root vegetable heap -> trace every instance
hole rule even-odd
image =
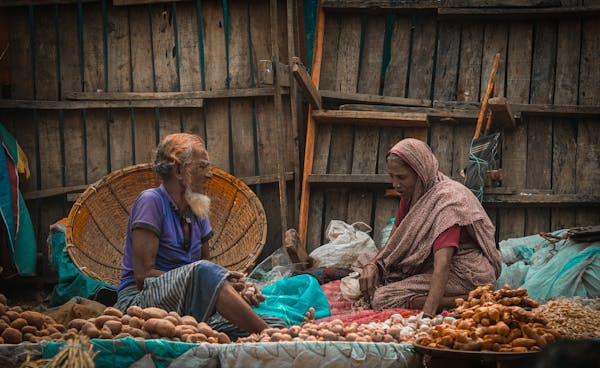
[[[419,316],[412,316],[405,318],[397,313],[384,322],[375,322],[359,325],[355,323],[345,326],[343,322],[338,319],[328,322],[324,322],[317,324],[312,321],[282,329],[272,328],[267,329],[258,334],[253,334],[245,338],[240,338],[237,342],[242,343],[300,341],[340,341],[363,342],[406,343],[411,343],[416,336],[425,336],[435,322],[430,319]],[[450,317],[438,317],[439,324],[445,319],[450,322],[455,320]]]
[[[48,316],[34,311],[25,311],[19,306],[8,307],[5,295],[0,294],[0,344],[37,343],[44,340],[62,339],[63,334],[66,329],[62,324],[58,324],[55,320]]]
[[[116,308],[108,307],[101,316],[87,320],[79,319],[72,320],[68,325],[68,334],[82,334],[90,338],[115,339],[129,336],[138,339],[163,339],[193,343],[229,343],[231,339],[224,333],[215,331],[207,324],[203,322],[198,323],[193,316],[180,316],[175,312],[168,312],[159,308],[143,308],[136,306],[132,306],[127,309],[126,315]]]
[[[454,324],[444,323],[433,327],[428,336],[418,338],[416,342],[421,345],[435,348],[474,351],[516,352],[524,352],[541,350],[560,336],[559,331],[549,328],[546,320],[523,308],[522,306],[537,307],[537,303],[528,296],[525,289],[511,289],[508,285],[497,291],[492,291],[492,285],[484,285],[470,292],[467,300],[457,299],[457,306],[456,311],[462,315]]]

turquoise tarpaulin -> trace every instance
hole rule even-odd
[[[75,296],[80,296],[85,298],[89,298],[93,295],[101,288],[106,288],[115,289],[112,285],[93,279],[83,274],[73,263],[68,253],[65,248],[65,237],[64,228],[60,226],[53,226],[50,236],[51,250],[51,262],[58,269],[59,283],[55,286],[51,295],[50,302],[51,306],[57,306],[65,303]]]
[[[8,244],[10,256],[17,271],[21,276],[35,274],[36,268],[36,253],[37,247],[32,223],[28,212],[18,186],[18,175],[17,170],[19,159],[19,151],[17,143],[14,137],[0,123],[0,138],[2,147],[0,149],[0,211],[4,225],[7,231],[9,244]],[[9,162],[13,163],[9,172]]]
[[[279,280],[263,288],[262,292],[266,299],[259,306],[254,308],[255,312],[262,315],[270,315],[278,317],[284,320],[288,325],[301,324],[305,314],[311,306],[315,309],[315,318],[317,319],[326,317],[330,315],[330,307],[326,297],[318,282],[314,277],[307,275],[300,275]]]
[[[192,344],[162,340],[137,340],[128,337],[116,340],[107,340],[93,339],[94,350],[99,353],[94,360],[96,368],[128,367],[148,354],[157,368],[191,368],[201,367],[246,368],[319,367],[324,368],[343,367],[386,368],[384,367],[416,368],[421,366],[421,356],[415,353],[412,345],[383,343],[333,342],[328,341],[318,342],[279,342],[243,344]],[[56,355],[65,343],[50,342],[43,346],[42,357],[48,359]]]

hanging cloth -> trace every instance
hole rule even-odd
[[[6,245],[11,263],[16,272],[21,275],[31,275],[35,273],[36,263],[36,248],[35,235],[29,214],[19,189],[19,171],[27,177],[29,173],[27,166],[27,159],[12,135],[0,123],[0,212],[7,237]]]

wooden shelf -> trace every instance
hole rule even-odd
[[[400,113],[392,112],[366,111],[336,110],[314,110],[312,113],[313,118],[319,123],[340,124],[349,124],[356,125],[402,127],[418,127],[425,128],[428,126],[427,115],[423,113],[404,112]]]
[[[23,197],[24,200],[33,200],[57,196],[67,194],[68,196],[67,201],[72,202],[84,191],[91,185],[80,185],[45,189],[36,191],[24,192]],[[278,174],[269,174],[267,175],[245,177],[238,178],[247,185],[252,185],[276,183],[278,182]],[[294,172],[285,172],[285,181],[292,181],[294,178]]]
[[[262,87],[260,88],[241,88],[213,90],[184,92],[66,92],[63,97],[68,100],[158,100],[181,99],[203,99],[234,98],[255,97],[270,96],[274,95],[274,87]]]
[[[0,99],[0,109],[28,109],[51,110],[70,110],[93,109],[107,109],[112,108],[116,109],[125,108],[203,108],[203,99],[163,99],[141,100],[105,100],[65,101],[37,100],[22,100]]]
[[[485,188],[483,204],[487,206],[500,207],[513,207],[516,205],[526,207],[596,207],[600,206],[600,195],[576,194],[555,194],[548,190],[530,190],[518,191],[513,188],[501,187],[496,187],[492,188]],[[384,188],[391,189],[390,177],[386,174],[310,174],[308,181],[312,187],[336,189],[342,186],[357,189],[371,188],[378,191]]]
[[[454,8],[458,7],[463,8],[473,8],[477,9],[488,8],[501,8],[538,7],[561,6],[561,0],[442,0],[423,0],[419,1],[413,0],[323,0],[323,8],[328,9],[344,10],[357,9],[369,10],[382,9],[396,10],[403,9],[412,9],[416,10],[423,9]]]
[[[367,111],[371,111],[395,113],[414,113],[425,114],[429,119],[434,119],[476,120],[479,112],[479,109],[467,108],[452,108],[418,107],[400,106],[378,105],[348,104],[339,106],[341,110]]]
[[[320,186],[336,186],[340,185],[356,187],[391,187],[390,177],[386,174],[311,174],[308,180],[310,184],[317,187]]]
[[[594,6],[559,7],[543,8],[489,8],[485,9],[479,8],[446,8],[442,7],[437,10],[439,18],[449,19],[448,18],[454,19],[471,18],[476,17],[490,19],[528,19],[551,18],[586,17],[597,16],[600,12],[600,7]]]
[[[600,206],[600,196],[596,195],[576,194],[538,194],[523,192],[509,195],[497,194],[486,194],[484,197],[484,205],[502,207],[514,207],[514,205],[529,207],[595,207]]]

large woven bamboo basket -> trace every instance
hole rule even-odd
[[[151,170],[151,164],[141,164],[121,169],[109,174],[87,188],[74,204],[69,214],[66,230],[66,239],[67,249],[75,265],[85,274],[95,279],[117,286],[120,280],[123,251],[129,214],[135,200],[142,191],[160,185],[160,178]],[[256,196],[243,182],[231,175],[216,168],[212,168],[213,176],[207,183],[207,194],[211,199],[211,211],[209,217],[214,233],[213,238],[209,241],[210,251],[210,260],[231,270],[246,271],[252,267],[266,241],[267,224],[264,209]]]

